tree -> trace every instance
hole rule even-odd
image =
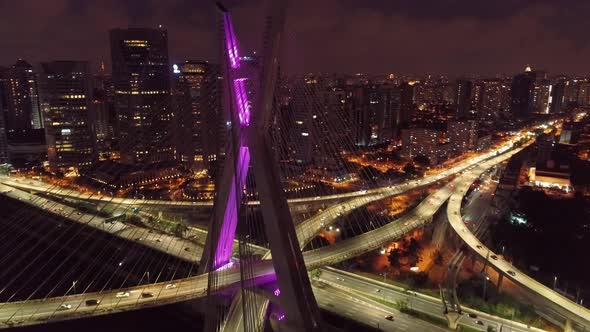
[[[413,163],[407,163],[403,168],[404,173],[411,176],[415,174],[416,173],[416,169]]]
[[[359,172],[359,177],[363,180],[373,184],[376,183],[376,182],[378,178],[381,174],[381,172],[375,168],[371,166],[364,166],[359,169],[358,174]]]
[[[188,230],[188,226],[182,223],[177,223],[174,227],[173,234],[178,237],[183,237],[184,235]]]
[[[395,305],[397,308],[399,310],[403,312],[404,309],[405,311],[408,307],[408,299],[403,298],[401,299],[396,300]]]
[[[403,253],[402,250],[398,249],[394,249],[392,250],[391,250],[388,256],[388,259],[391,266],[395,268],[399,268],[401,266],[399,260],[403,257]]]
[[[309,272],[311,279],[319,279],[321,275],[321,270],[319,269],[315,269]]]
[[[423,167],[429,166],[430,164],[430,160],[427,156],[423,155],[417,155],[413,160],[415,163]]]
[[[444,259],[442,254],[440,250],[437,250],[431,254],[431,258],[433,261],[435,265],[442,266],[444,262]]]
[[[411,255],[418,255],[419,251],[420,251],[421,247],[418,241],[412,237],[409,242],[408,247],[408,253]]]

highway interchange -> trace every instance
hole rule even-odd
[[[137,287],[127,290],[130,296],[118,299],[115,292],[126,291],[120,290],[95,294],[83,294],[57,298],[0,304],[0,320],[8,325],[27,324],[57,319],[70,319],[82,316],[105,314],[115,311],[130,310],[146,306],[157,305],[199,297],[204,295],[208,277],[202,275],[188,279],[176,281],[172,284],[166,282]],[[314,250],[305,254],[306,265],[311,268],[337,262],[374,249],[385,243],[402,236],[408,231],[421,226],[428,222],[434,213],[451,195],[462,195],[461,191],[477,177],[484,170],[509,157],[515,150],[477,165],[476,169],[466,172],[452,182],[431,195],[409,214],[385,226],[390,229],[379,229],[325,248]],[[311,229],[318,230],[336,219],[341,213],[345,213],[357,207],[391,195],[393,187],[376,189],[338,205],[333,210],[327,209],[323,212],[324,216],[315,215],[315,222],[304,222],[307,232],[297,232],[302,235],[300,242],[305,243],[311,239]],[[225,282],[228,286],[236,283],[239,279],[239,270],[234,267],[223,272]],[[255,274],[261,277],[268,275],[272,270],[272,265],[266,262],[256,267]],[[419,186],[436,181],[446,175],[440,173],[435,176],[436,180],[419,180],[409,185]],[[178,243],[166,252],[185,252],[187,243]],[[89,298],[98,298],[101,302],[96,306],[88,306],[83,303]],[[486,157],[482,157],[454,171],[461,171],[478,163]],[[73,307],[67,310],[57,310],[64,302]],[[149,241],[149,237],[153,233],[147,233],[142,241]],[[403,187],[399,187],[394,189],[404,191]],[[488,157],[498,153],[492,152]],[[459,234],[466,232],[460,229]],[[171,243],[176,240],[169,239]]]

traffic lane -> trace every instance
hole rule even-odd
[[[322,269],[322,273],[319,279],[324,280],[349,290],[354,291],[394,303],[400,299],[408,300],[408,306],[412,309],[439,317],[444,318],[442,311],[442,304],[440,300],[434,298],[431,300],[416,296],[411,290],[407,293],[377,284],[372,283],[364,280],[342,275],[334,271]],[[461,323],[470,327],[478,329],[485,328],[492,326],[499,330],[502,321],[480,317],[470,318],[467,313],[471,312],[468,307],[464,312],[464,317],[461,319]],[[531,331],[517,327],[513,327],[513,331],[518,332]],[[484,325],[476,324],[478,320],[483,322]]]
[[[376,302],[362,299],[336,288],[327,285],[322,288],[314,287],[314,293],[321,307],[337,314],[366,324],[375,328],[377,327],[385,331],[445,331],[447,330],[407,315],[402,314],[398,311]],[[392,321],[384,318],[388,316],[392,316]]]

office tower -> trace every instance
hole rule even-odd
[[[169,106],[170,84],[170,73],[168,61],[168,43],[166,30],[160,29],[151,29],[130,28],[110,30],[111,55],[112,59],[112,75],[115,97],[115,109],[117,116],[117,134],[121,156],[121,161],[128,164],[143,163],[151,163],[174,160],[173,138],[171,132],[172,119],[173,115]]]
[[[415,82],[404,82],[399,86],[400,92],[400,113],[401,127],[405,126],[410,123],[415,113],[414,94],[414,90]]]
[[[386,84],[379,86],[379,96],[380,100],[379,107],[381,108],[380,115],[378,119],[378,128],[379,132],[378,135],[379,143],[387,143],[399,136],[400,124],[401,120],[400,117],[401,97],[399,88],[391,84]]]
[[[441,132],[433,129],[419,128],[412,128],[408,129],[402,129],[402,153],[405,157],[412,158],[419,156],[423,156],[428,158],[431,165],[437,164],[438,162],[440,151],[440,144]]]
[[[93,76],[93,88],[90,118],[90,123],[93,131],[96,137],[96,145],[97,151],[101,159],[111,158],[112,149],[111,145],[113,138],[113,128],[112,115],[114,112],[114,102],[109,94],[110,86],[110,82],[109,78],[105,73],[104,62],[100,67],[98,74]]]
[[[221,96],[218,66],[207,62],[187,61],[181,64],[173,64],[172,84],[173,108],[175,115],[176,151],[177,159],[190,168],[199,169],[208,168],[214,164],[222,146],[220,136],[221,126],[223,121],[220,107]]]
[[[456,109],[455,116],[457,118],[463,118],[467,117],[471,106],[471,97],[473,85],[471,81],[463,79],[459,79],[457,82],[455,100],[455,105]]]
[[[477,122],[474,120],[463,120],[461,121],[449,121],[448,126],[447,133],[451,147],[451,148],[455,154],[462,154],[466,152],[475,150],[477,142],[478,135],[477,130]]]
[[[9,132],[23,131],[43,128],[43,120],[39,105],[38,90],[38,85],[36,76],[31,65],[20,58],[16,63],[8,68],[4,73],[0,83],[4,84],[6,96],[6,127]]]
[[[44,116],[49,165],[54,170],[68,171],[86,168],[92,164],[95,159],[95,137],[91,127],[90,111],[92,98],[91,79],[88,63],[81,61],[54,61],[40,64],[40,93],[41,105]]]
[[[510,110],[513,116],[520,118],[525,118],[533,114],[534,108],[534,96],[536,73],[532,71],[530,67],[526,67],[525,72],[517,75],[513,78],[510,91],[511,99]]]
[[[320,112],[317,102],[320,91],[318,77],[309,76],[302,79],[298,79],[294,84],[293,95],[290,105],[290,114],[287,118],[290,123],[290,127],[289,132],[290,136],[292,157],[296,163],[305,165],[311,163],[313,159],[315,142],[322,142],[330,138],[323,135],[329,134],[324,128],[327,124],[328,119],[324,117],[325,114]],[[326,148],[318,144],[317,149]]]

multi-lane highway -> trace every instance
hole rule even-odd
[[[461,204],[472,183],[481,175],[485,168],[479,166],[468,172],[458,180],[457,189],[450,198],[447,208],[447,216],[450,224],[455,232],[463,242],[467,244],[472,251],[488,262],[488,266],[492,267],[502,275],[517,284],[529,290],[537,296],[551,304],[554,311],[558,312],[562,316],[571,320],[583,326],[590,326],[590,310],[572,301],[546,286],[540,283],[519,270],[510,263],[502,258],[500,254],[495,254],[482,243],[469,229],[463,221],[461,214]]]
[[[418,311],[445,320],[442,310],[441,300],[430,296],[418,293],[380,282],[354,274],[331,268],[322,268],[319,280],[331,285],[335,289],[351,294],[357,297],[378,299],[393,304],[401,300],[405,301],[410,309]],[[464,314],[460,321],[460,325],[464,325],[474,329],[486,331],[488,326],[500,331],[500,327],[503,327],[502,331],[512,331],[516,332],[535,331],[543,331],[543,330],[531,327],[528,327],[524,324],[490,315],[468,308],[464,308]],[[380,303],[380,307],[387,309],[392,312],[395,320],[406,318],[406,315],[398,312],[393,313],[392,308]],[[374,306],[380,302],[373,301]],[[430,331],[430,329],[423,329],[420,331]],[[470,314],[475,317],[469,317]],[[405,331],[410,329],[401,329]],[[477,323],[479,320],[481,324]]]
[[[137,287],[127,290],[131,294],[125,298],[116,298],[117,293],[126,290],[116,290],[99,293],[89,294],[22,302],[6,303],[0,304],[0,321],[6,324],[32,324],[42,322],[49,319],[65,319],[91,315],[104,314],[115,311],[131,310],[147,306],[153,306],[202,296],[207,283],[207,278],[204,274],[199,276],[178,281],[174,288],[166,289],[167,283],[161,283]],[[403,235],[405,231],[424,224],[446,200],[459,180],[456,179],[433,194],[424,202],[412,211],[403,221],[393,222],[384,227],[392,228],[385,231],[373,233],[369,236],[383,233],[388,235],[378,235],[383,239],[387,238],[393,240]],[[370,237],[357,240],[351,244],[322,248],[327,253],[322,255],[320,250],[304,255],[306,264],[312,267],[344,260],[375,247],[369,242],[376,241]],[[229,287],[239,282],[240,276],[239,269],[233,267],[223,271],[222,284]],[[268,261],[264,261],[254,269],[256,277],[269,277],[272,273],[272,264]],[[479,164],[478,168],[485,169],[509,157],[515,151],[511,151],[498,156]],[[97,305],[85,305],[84,301],[91,298],[96,298],[102,302]],[[68,309],[57,310],[65,303],[72,306]],[[143,297],[141,293],[147,292],[158,295]],[[358,247],[364,249],[359,252]]]

